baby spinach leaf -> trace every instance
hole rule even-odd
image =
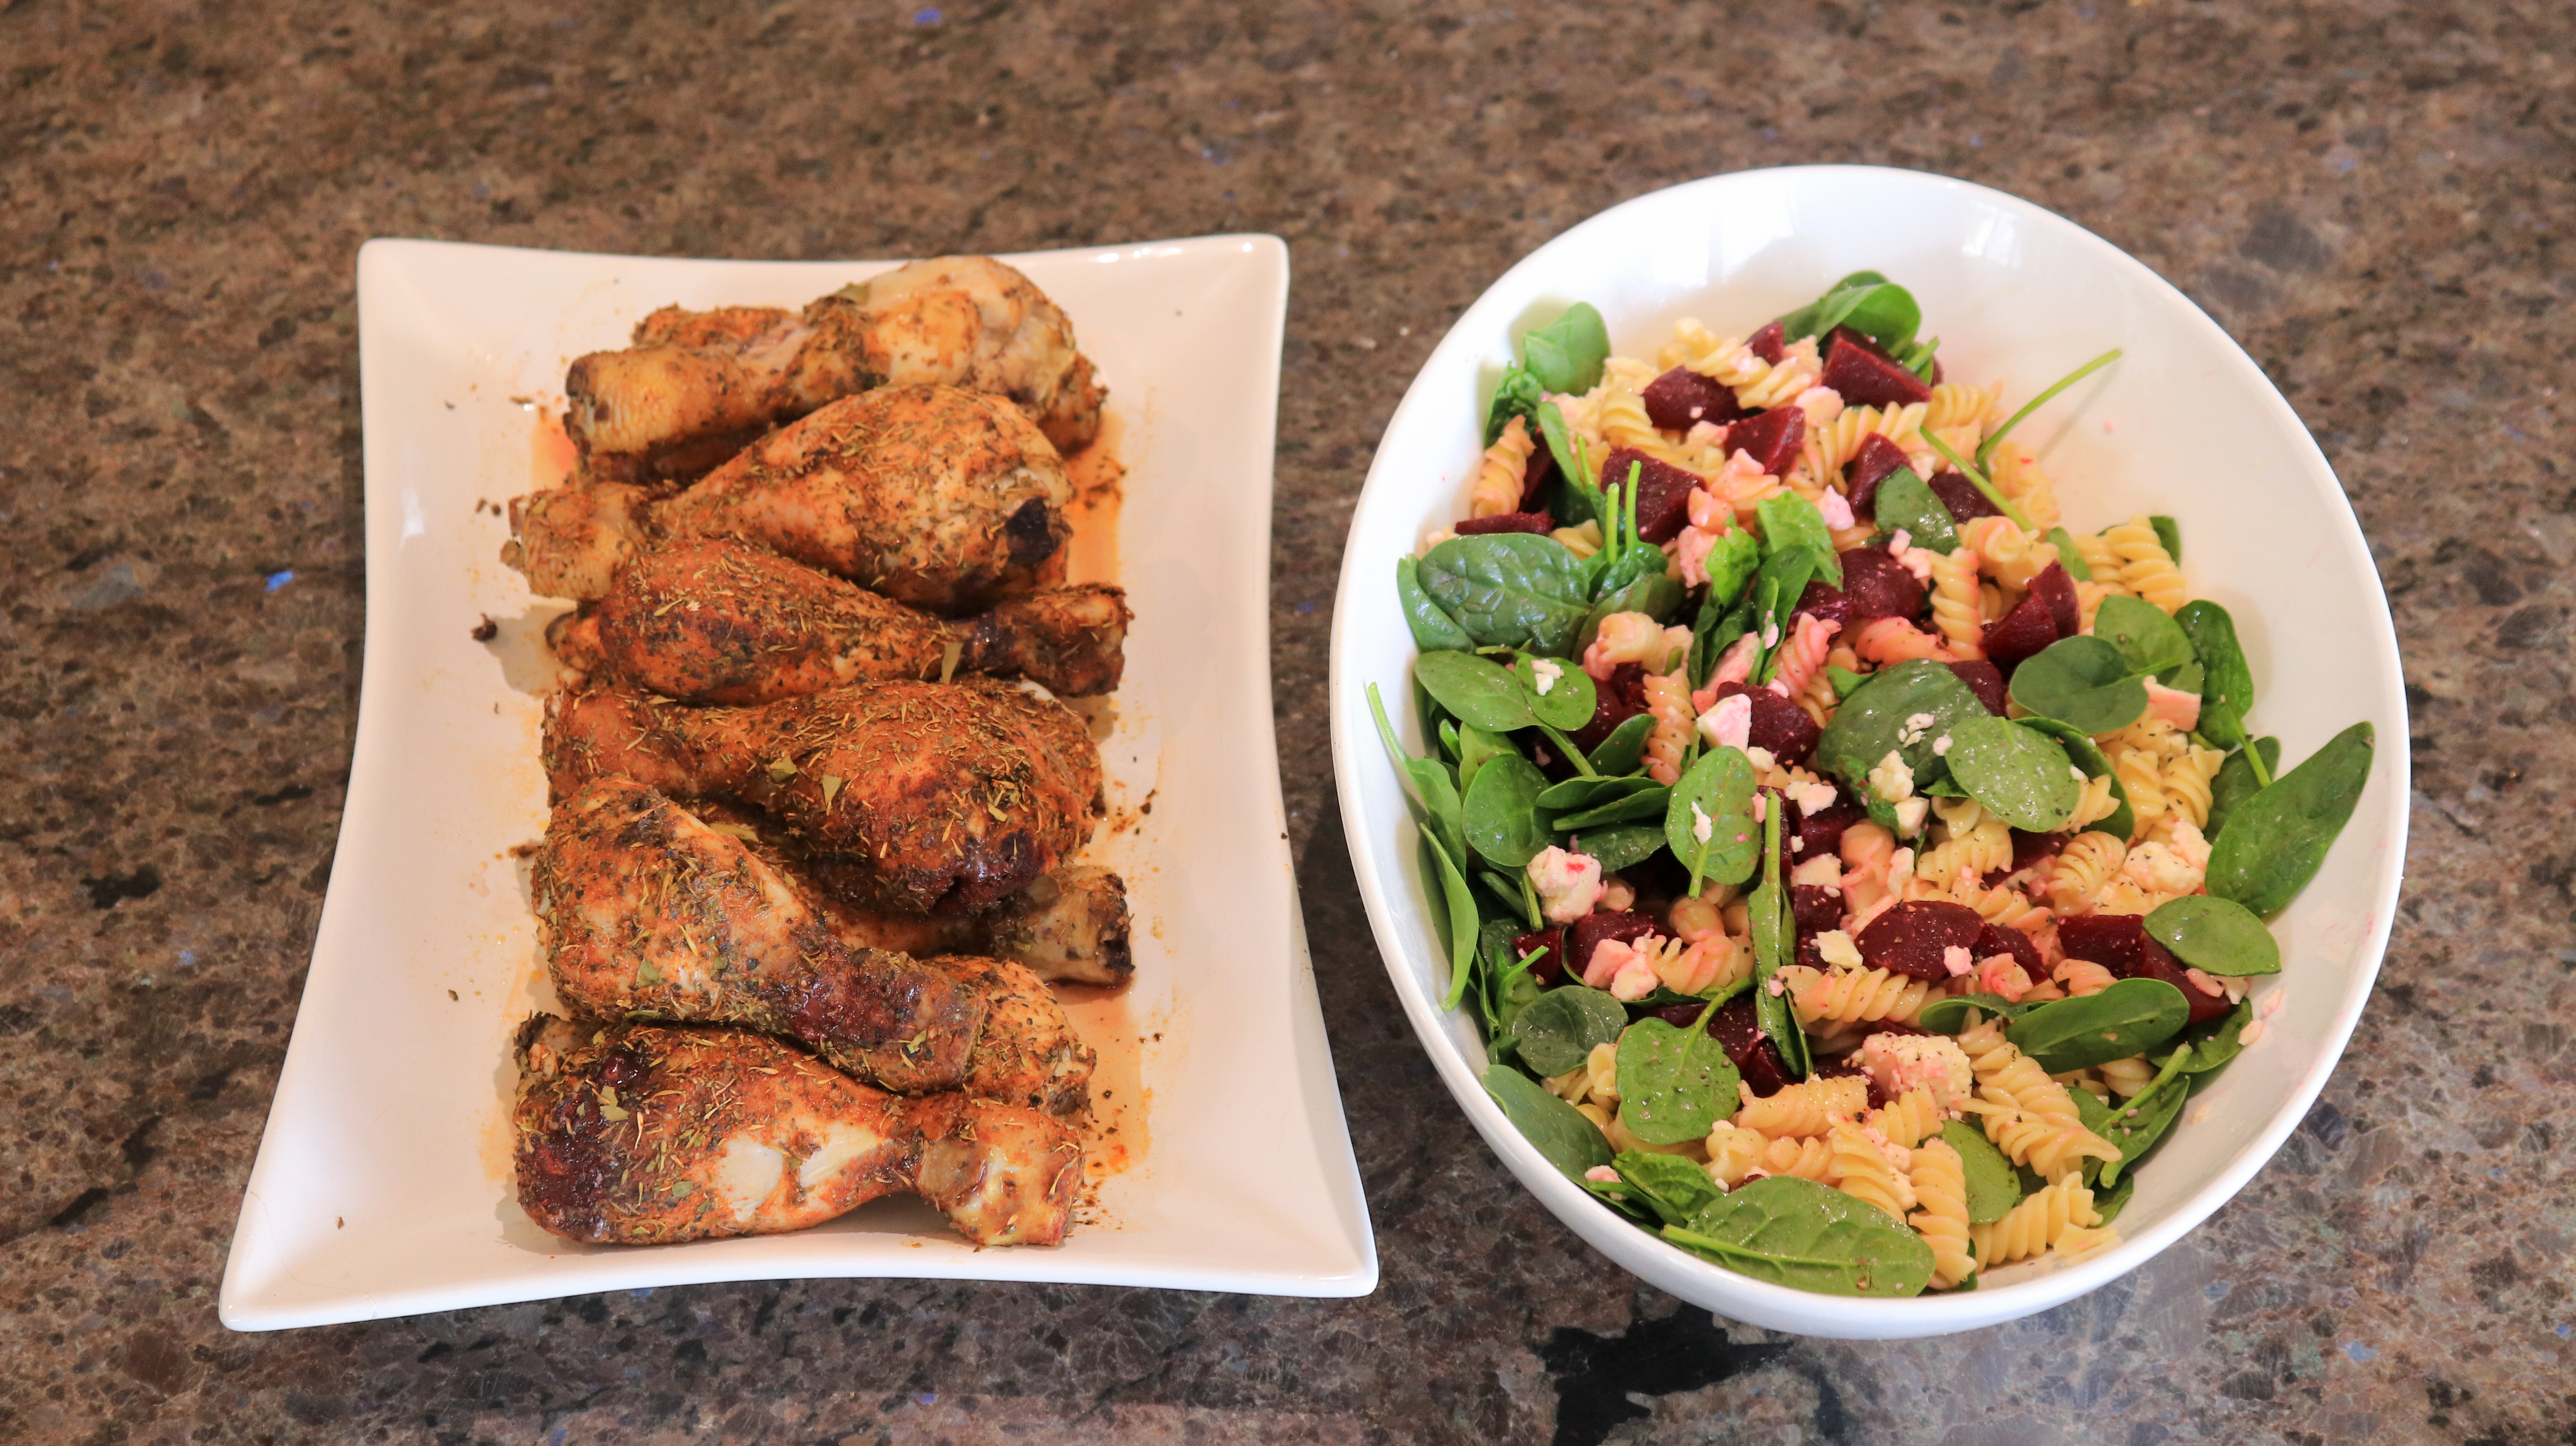
[[[1704,687],[1727,650],[1753,626],[1754,600],[1749,594],[1721,607],[1718,594],[1713,588],[1704,600],[1694,624],[1693,642],[1689,661],[1690,677],[1694,688]]]
[[[2110,1110],[2108,1122],[2095,1131],[2121,1151],[2121,1159],[2101,1163],[2098,1177],[2103,1186],[2115,1185],[2124,1172],[2131,1172],[2167,1131],[2191,1094],[2189,1078],[2180,1074],[2178,1067],[2172,1067],[2146,1090]]]
[[[1908,291],[1875,272],[1863,271],[1846,278],[1813,303],[1779,317],[1786,337],[1792,341],[1805,337],[1825,337],[1838,325],[1846,325],[1868,337],[1893,354],[1907,351],[1920,324],[1920,306]]]
[[[1527,711],[1537,723],[1556,729],[1576,729],[1589,722],[1596,708],[1596,688],[1591,677],[1569,660],[1544,659],[1555,675],[1541,692],[1541,660],[1524,654],[1515,660],[1510,671],[1514,681],[1523,691]]]
[[[2204,683],[2204,670],[2200,662],[2195,659],[2160,673],[2157,681],[2177,691],[2198,695],[2202,692]]]
[[[1581,394],[1598,383],[1611,347],[1602,315],[1590,304],[1577,301],[1548,326],[1526,333],[1520,343],[1524,366],[1546,391],[1561,394]]]
[[[1947,767],[1934,749],[1937,738],[1952,735],[1961,720],[1993,716],[1948,666],[1932,659],[1903,662],[1873,674],[1842,701],[1822,734],[1816,755],[1817,766],[1851,784],[1857,792],[1867,794],[1867,773],[1892,750],[1900,754],[1914,774],[1919,788]]]
[[[2281,969],[2279,944],[2263,921],[2240,904],[2220,896],[2188,895],[2167,901],[2146,916],[2145,931],[2187,965],[2215,975],[2239,976],[2276,973]]]
[[[1617,779],[1636,770],[1642,762],[1644,748],[1654,729],[1655,720],[1651,714],[1640,713],[1622,722],[1591,753],[1591,761],[1595,769],[1607,779]]]
[[[2088,734],[2110,733],[2137,721],[2146,712],[2147,698],[2143,683],[2130,672],[2118,648],[2101,637],[2079,635],[2061,639],[2019,665],[2011,678],[2010,697],[2030,713],[2060,721]]]
[[[1646,823],[1627,823],[1591,828],[1574,835],[1567,847],[1594,857],[1606,872],[1615,873],[1643,862],[1665,846],[1662,828]]]
[[[1987,434],[1977,453],[1977,465],[1986,467],[1992,455],[2006,437],[2043,405],[2085,377],[2118,359],[2123,353],[2115,348],[2082,365],[2041,391],[2003,423]],[[2072,571],[2075,554],[2071,546],[2064,549]],[[2059,540],[2054,533],[2051,540]]]
[[[1486,763],[1497,757],[1520,756],[1517,748],[1506,734],[1487,730],[1472,724],[1457,725],[1455,753],[1461,793],[1472,787],[1475,775]]]
[[[1651,1016],[1628,1025],[1619,1039],[1615,1062],[1621,1121],[1640,1139],[1652,1144],[1676,1144],[1705,1137],[1716,1121],[1732,1114],[1738,1105],[1738,1074],[1721,1042],[1702,1027],[1683,1028]]]
[[[1531,727],[1535,722],[1529,706],[1529,694],[1511,669],[1473,653],[1449,651],[1422,653],[1416,659],[1415,678],[1437,703],[1461,721],[1496,733]]]
[[[2262,786],[2249,755],[2259,754],[2264,774],[2275,774],[2280,756],[2280,744],[2277,738],[2266,737],[2248,741],[2242,750],[2231,755],[2222,765],[2213,782],[2212,801],[2204,834],[2210,841],[2217,839],[2225,823],[2238,807],[2258,793]]]
[[[1754,1278],[1828,1294],[1893,1297],[1917,1295],[1930,1281],[1932,1251],[1910,1227],[1887,1211],[1826,1186],[1792,1176],[1770,1176],[1736,1189],[1707,1206],[1685,1227],[1665,1227],[1666,1240]]]
[[[1431,889],[1444,907],[1434,918],[1443,921],[1443,944],[1450,956],[1451,976],[1442,1006],[1445,1011],[1459,1008],[1473,975],[1479,914],[1471,888],[1460,869],[1435,836],[1427,832],[1420,835],[1437,885]]]
[[[2318,752],[2234,809],[2212,850],[2206,884],[2209,894],[2234,900],[2257,914],[2269,914],[2285,906],[2316,873],[2327,851],[2349,819],[2366,784],[2373,759],[2376,733],[2366,720],[2341,733]]]
[[[1527,368],[1516,363],[1505,369],[1490,400],[1486,423],[1484,445],[1490,447],[1505,431],[1511,418],[1515,416],[1527,417],[1533,414],[1542,400],[1544,388]]]
[[[1751,531],[1737,526],[1720,535],[1706,560],[1705,570],[1709,579],[1707,596],[1714,603],[1704,604],[1703,612],[1707,614],[1712,606],[1718,615],[1744,596],[1746,585],[1756,574],[1762,562],[1762,547]]]
[[[1435,760],[1416,759],[1404,750],[1387,717],[1374,683],[1367,689],[1371,708],[1381,740],[1399,773],[1413,785],[1406,801],[1425,837],[1434,838],[1463,858],[1464,850],[1460,797],[1448,766]]]
[[[1644,613],[1659,623],[1668,622],[1687,600],[1687,593],[1681,584],[1658,570],[1636,578],[1603,597],[1592,609],[1570,655],[1579,657],[1595,638],[1603,621],[1615,614],[1626,612]]]
[[[2135,1195],[2136,1177],[2133,1170],[2106,1192],[2095,1192],[2093,1207],[2099,1219],[2097,1223],[2102,1226],[2110,1225]]]
[[[2253,1002],[2249,996],[2227,1015],[2186,1030],[2175,1043],[2191,1045],[2191,1052],[2185,1059],[2180,1072],[2187,1076],[2202,1076],[2214,1072],[2242,1051],[2241,1032],[2253,1017]],[[2161,1068],[2171,1061],[2172,1053],[2161,1056],[2150,1056],[2149,1062]]]
[[[2151,515],[2149,521],[2165,550],[2173,561],[2178,564],[2183,560],[2183,550],[2178,521],[2173,517],[2162,515]]]
[[[1939,337],[1919,340],[1896,352],[1895,359],[1922,380],[1930,382],[1933,376]]]
[[[2087,826],[2088,830],[2105,832],[2124,839],[2134,832],[2135,818],[2127,793],[2103,752],[2090,736],[2067,724],[2055,720],[2035,716],[2018,720],[2023,727],[2035,729],[2056,739],[2066,751],[2071,764],[2084,772],[2087,778],[2109,777],[2111,794],[2119,805],[2113,813]]]
[[[2080,581],[2095,580],[2089,566],[2066,528],[2059,526],[2050,530],[2047,540],[2057,548],[2059,558],[2072,580]]]
[[[1767,680],[1776,664],[1777,649],[1790,630],[1794,612],[1818,564],[1818,554],[1811,548],[1799,544],[1772,549],[1758,574],[1753,589],[1754,610],[1750,628],[1758,633],[1763,652],[1753,675],[1757,680]]]
[[[1849,670],[1836,665],[1828,665],[1826,671],[1829,683],[1833,688],[1837,698],[1846,698],[1866,680],[1866,675]]]
[[[2024,1012],[2006,1027],[2006,1037],[2053,1075],[2161,1047],[2181,1032],[2190,1008],[2181,991],[2156,978],[2121,979],[2098,993],[2044,1003]]]
[[[1691,871],[1694,893],[1698,881],[1711,880],[1732,885],[1751,876],[1757,848],[1750,808],[1756,781],[1747,756],[1735,748],[1714,748],[1703,754],[1671,790],[1666,803],[1662,830],[1675,859]]]
[[[1605,991],[1571,983],[1543,993],[1515,1019],[1512,1029],[1522,1060],[1545,1078],[1566,1074],[1583,1063],[1596,1045],[1616,1042],[1627,1025],[1627,1013],[1619,1001]]]
[[[1423,590],[1418,580],[1416,559],[1407,556],[1397,559],[1397,587],[1401,610],[1418,647],[1424,651],[1471,648],[1474,643],[1463,627]]]
[[[1724,1194],[1702,1167],[1680,1156],[1630,1150],[1618,1153],[1611,1162],[1626,1184],[1666,1223],[1683,1224]]]
[[[1878,527],[1889,532],[1901,530],[1907,533],[1909,544],[1947,555],[1957,547],[1956,523],[1945,504],[1910,467],[1901,467],[1883,479],[1875,495],[1873,511]]]
[[[1785,990],[1776,994],[1771,987],[1779,969],[1794,961],[1795,940],[1788,890],[1783,886],[1781,852],[1781,808],[1766,808],[1763,827],[1763,880],[1748,900],[1749,930],[1754,953],[1753,994],[1757,1023],[1777,1049],[1793,1079],[1805,1079],[1813,1070],[1807,1038],[1798,1024]]]
[[[1576,778],[1553,784],[1541,793],[1536,801],[1539,808],[1555,812],[1572,812],[1643,792],[1660,790],[1663,786],[1646,777],[1604,777]]]
[[[1605,500],[1583,446],[1564,420],[1561,410],[1551,401],[1541,401],[1535,412],[1539,431],[1557,465],[1559,475],[1555,499],[1549,510],[1567,527],[1579,527],[1588,520],[1601,523],[1606,539],[1612,527]]]
[[[1817,506],[1795,492],[1784,492],[1757,502],[1757,518],[1764,543],[1776,552],[1790,547],[1805,547],[1815,555],[1814,572],[1838,589],[1842,582],[1842,571],[1829,528]]]
[[[1475,852],[1498,866],[1518,870],[1554,842],[1537,815],[1536,798],[1549,785],[1537,766],[1516,755],[1493,758],[1478,773],[1464,794],[1462,818],[1465,837]]]
[[[2202,600],[2187,603],[2172,619],[2186,635],[2204,671],[2197,731],[2220,749],[2244,747],[2249,737],[2243,720],[2253,704],[2255,693],[2251,671],[2236,635],[2231,616],[2218,603]]]
[[[1553,538],[1522,533],[1461,536],[1439,544],[1419,561],[1417,574],[1421,587],[1480,645],[1524,647],[1551,654],[1565,654],[1591,610],[1580,560]]]
[[[1984,808],[2015,828],[2030,832],[2050,832],[2064,826],[2082,792],[2066,750],[2050,735],[1992,715],[1961,718],[1949,726],[1950,748],[1945,758],[1952,777]]]
[[[1664,816],[1667,804],[1666,789],[1657,787],[1615,798],[1574,813],[1557,815],[1550,820],[1550,828],[1559,831],[1574,831],[1612,823],[1628,822]]]
[[[1940,1136],[1961,1156],[1966,1182],[1966,1194],[1970,1223],[1988,1224],[2001,1219],[2023,1197],[2020,1185],[2009,1162],[1972,1120],[1952,1120],[1945,1123]]]
[[[2103,599],[2097,612],[2094,636],[2111,643],[2118,651],[2127,672],[2132,675],[2165,675],[2194,660],[2192,643],[2174,619],[2152,604],[2130,596],[2114,594]]]
[[[1512,1123],[1541,1155],[1571,1178],[1580,1181],[1588,1170],[1611,1163],[1613,1152],[1599,1128],[1576,1109],[1515,1069],[1500,1064],[1487,1067],[1482,1085]]]
[[[2010,1020],[2037,1006],[2011,1002],[1991,994],[1965,994],[1933,999],[1921,1007],[1916,1022],[1921,1028],[1935,1033],[1955,1035],[1971,1027],[1968,1015],[1972,1008],[1986,1015]]]

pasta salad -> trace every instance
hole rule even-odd
[[[1910,292],[1866,271],[1742,337],[1682,321],[1653,361],[1611,355],[1603,318],[1582,303],[1527,337],[1494,392],[1463,518],[1396,563],[1398,597],[1419,648],[1411,691],[1429,756],[1407,753],[1374,686],[1369,701],[1419,826],[1422,867],[1449,967],[1446,1007],[1467,1009],[1488,1045],[1485,1089],[1534,1147],[1603,1202],[1678,1247],[1758,1278],[1820,1291],[1879,1296],[1973,1288],[1984,1269],[2102,1249],[2147,1157],[2176,1132],[2188,1098],[2261,1034],[2279,1002],[2280,950],[2266,923],[2310,880],[2355,806],[2372,761],[2372,728],[2360,722],[2290,770],[2248,723],[2255,684],[2226,609],[2190,595],[2175,521],[2145,514],[2079,534],[2017,426],[2044,402],[2119,356],[2101,356],[2007,416],[2002,383],[1949,382]]]

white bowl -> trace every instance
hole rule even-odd
[[[1514,266],[1465,312],[1424,365],[1385,432],[1350,528],[1333,625],[1332,729],[1341,804],[1358,881],[1394,985],[1441,1078],[1510,1170],[1574,1231],[1628,1270],[1687,1301],[1763,1327],[1845,1339],[1927,1336],[2008,1321],[2073,1299],[2139,1266],[2215,1211],[2257,1172],[2303,1117],[2339,1056],[2370,992],[2397,904],[2407,822],[2408,748],[2399,656],[2385,599],[2354,513],[2304,425],[2251,359],[2204,312],[2142,264],[2063,218],[2003,193],[1934,175],[1867,167],[1799,167],[1713,177],[1638,197],[1575,226]],[[1670,1247],[1591,1198],[1528,1145],[1479,1086],[1485,1056],[1472,1021],[1438,1006],[1445,980],[1401,787],[1372,728],[1364,688],[1377,683],[1415,753],[1423,751],[1406,680],[1416,650],[1397,607],[1392,567],[1426,532],[1463,514],[1487,393],[1522,332],[1580,299],[1604,313],[1617,354],[1650,357],[1682,315],[1740,336],[1861,268],[1882,271],[1914,292],[1952,380],[2005,380],[2009,406],[2113,345],[2126,356],[2025,422],[2019,436],[2040,446],[2070,525],[2087,531],[2147,510],[2180,520],[2191,588],[2232,611],[2259,686],[2253,719],[2296,763],[2357,719],[2376,726],[2378,752],[2356,813],[2314,880],[2273,927],[2285,946],[2285,972],[2262,986],[2286,994],[2263,1036],[2196,1098],[2116,1222],[2124,1244],[2068,1265],[1995,1272],[1970,1293],[1891,1300],[1850,1300],[1755,1281]]]

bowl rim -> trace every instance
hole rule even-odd
[[[2123,249],[2060,214],[2010,193],[1934,172],[1864,165],[1802,165],[1718,173],[1639,194],[1581,220],[1523,256],[1487,286],[1432,348],[1387,422],[1350,518],[1331,631],[1328,705],[1337,794],[1353,869],[1381,958],[1418,1039],[1470,1122],[1527,1190],[1584,1240],[1642,1279],[1677,1271],[1699,1288],[1689,1297],[1766,1328],[1849,1338],[1898,1338],[1942,1334],[2005,1322],[2076,1299],[2146,1263],[2236,1196],[2302,1123],[2344,1051],[2373,990],[2392,930],[2410,819],[2401,805],[2379,860],[2351,987],[2328,1024],[2319,1052],[2263,1126],[2196,1191],[2134,1237],[2031,1277],[1965,1292],[1868,1299],[1868,1308],[1834,1313],[1831,1302],[1857,1300],[1762,1281],[1690,1255],[1629,1222],[1549,1164],[1503,1115],[1443,1026],[1451,1016],[1397,964],[1404,950],[1389,904],[1393,841],[1371,836],[1355,770],[1381,751],[1349,689],[1358,589],[1385,583],[1380,561],[1357,556],[1363,521],[1405,496],[1407,482],[1391,470],[1389,444],[1423,413],[1456,405],[1430,383],[1455,371],[1461,352],[1482,352],[1524,277],[1643,211],[1741,186],[1781,183],[1916,188],[1962,196],[2009,211],[2020,224],[2087,252],[2167,304],[2211,346],[2210,357],[2253,397],[2291,444],[2303,481],[2318,493],[2333,540],[2370,562],[2366,541],[2342,485],[2304,422],[2243,347],[2183,292]],[[2398,799],[2412,791],[2402,664],[2384,585],[2374,585],[2368,619],[2358,631],[2386,669],[2380,706],[2397,736],[2379,740]]]

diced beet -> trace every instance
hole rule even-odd
[[[1978,698],[1988,711],[1999,716],[2005,714],[2007,693],[2002,673],[1993,663],[1983,660],[1950,661],[1949,668]]]
[[[1688,471],[1630,448],[1621,448],[1613,450],[1602,464],[1599,474],[1604,490],[1624,486],[1633,468],[1638,476],[1637,519],[1640,539],[1658,545],[1677,536],[1688,520],[1688,499],[1699,480]]]
[[[1887,616],[1910,620],[1920,615],[1926,603],[1925,586],[1884,550],[1865,547],[1843,551],[1838,555],[1843,571],[1842,591],[1847,603],[1847,626]]]
[[[1723,427],[1750,414],[1739,404],[1732,389],[1714,379],[1677,366],[1656,379],[1643,390],[1642,399],[1652,423],[1659,428],[1686,432],[1702,421]]]
[[[1935,474],[1927,484],[1957,523],[1964,524],[1976,518],[2003,515],[1990,499],[1961,473],[1955,470],[1945,469]]]
[[[1929,379],[1930,384],[1937,387],[1943,383],[1944,377],[1943,365],[1936,356],[1933,361],[1932,372]]]
[[[1514,937],[1512,947],[1515,962],[1535,950],[1546,950],[1531,965],[1531,976],[1543,988],[1555,987],[1564,982],[1563,964],[1565,953],[1563,928],[1557,927]]]
[[[1838,632],[1849,617],[1850,605],[1841,590],[1820,579],[1814,579],[1807,584],[1793,613],[1793,627],[1795,615],[1815,615],[1830,628]]]
[[[1741,694],[1751,699],[1747,746],[1767,749],[1782,766],[1803,763],[1811,757],[1822,735],[1816,724],[1798,704],[1768,689],[1739,682],[1729,682],[1717,686],[1715,696],[1718,700]]]
[[[1840,889],[1820,886],[1791,885],[1792,907],[1797,931],[1802,935],[1828,932],[1840,928],[1843,914],[1843,899]]]
[[[1804,412],[1792,404],[1758,414],[1729,426],[1724,444],[1730,455],[1736,451],[1746,451],[1768,476],[1786,476],[1801,454],[1806,424]]]
[[[2009,872],[2016,872],[2031,867],[2043,859],[2054,857],[2062,848],[2065,841],[2065,835],[2042,833],[2031,833],[2016,829],[2011,831],[2013,851]]]
[[[1633,911],[1595,912],[1576,920],[1566,928],[1566,964],[1571,976],[1579,980],[1587,969],[1593,952],[1601,942],[1614,939],[1628,943],[1647,934],[1659,932],[1656,922],[1651,916]]]
[[[1803,862],[1837,851],[1843,835],[1851,825],[1867,820],[1866,810],[1859,804],[1843,798],[1832,805],[1812,814],[1800,809],[1792,813],[1796,823],[1796,835],[1803,847],[1791,850],[1793,859]]]
[[[1712,1014],[1706,1030],[1721,1043],[1742,1079],[1756,1097],[1768,1097],[1791,1083],[1784,1059],[1771,1039],[1758,1037],[1762,1032],[1750,992],[1736,996]],[[1687,1028],[1689,1017],[1678,1022]]]
[[[1986,926],[1983,918],[1965,905],[1938,901],[1915,901],[1895,905],[1879,915],[1864,930],[1856,942],[1865,962],[1873,968],[1883,968],[1915,978],[1939,981],[1952,977],[1947,967],[1947,951],[1954,947],[1972,952]]]
[[[1657,850],[1645,859],[1621,869],[1617,876],[1630,885],[1642,900],[1650,899],[1668,901],[1691,893],[1689,870],[1678,862],[1668,850]]]
[[[1596,703],[1592,718],[1570,735],[1572,741],[1587,754],[1602,743],[1621,723],[1646,711],[1643,683],[1644,671],[1640,664],[1629,663],[1615,666],[1609,679],[1595,685]]]
[[[1559,476],[1552,450],[1542,443],[1536,447],[1524,469],[1522,492],[1516,510],[1523,512],[1543,511],[1542,502],[1549,484]]]
[[[2190,1005],[2189,1024],[2199,1024],[2224,1016],[2233,1006],[2223,992],[2214,995],[2203,992],[2189,980],[2182,965],[2144,930],[2142,917],[2123,915],[2086,915],[2059,920],[2060,946],[2066,957],[2091,960],[2123,978],[2156,978],[2178,989]]]
[[[2029,595],[2042,597],[2050,610],[2058,638],[2073,636],[2080,631],[2080,604],[2071,576],[2061,564],[2053,564],[2032,579]]]
[[[1887,477],[1911,465],[1906,453],[1882,434],[1873,432],[1866,435],[1844,467],[1848,501],[1855,515],[1874,515],[1875,492]]]
[[[1853,1055],[1819,1059],[1814,1062],[1813,1078],[1858,1077],[1868,1082],[1868,1105],[1873,1109],[1882,1108],[1892,1099],[1879,1082]]]
[[[1981,636],[1982,651],[1999,667],[2008,669],[2043,650],[2058,640],[2059,634],[2047,599],[2032,590],[2002,617],[1986,625]]]
[[[1747,342],[1749,349],[1767,363],[1778,364],[1787,354],[1787,339],[1782,322],[1774,321],[1757,330]]]
[[[1847,406],[1901,406],[1930,400],[1930,387],[1909,370],[1891,359],[1865,337],[1844,327],[1835,328],[1828,342],[1821,384],[1836,391]]]
[[[1553,530],[1554,522],[1546,512],[1516,512],[1459,520],[1453,530],[1460,535],[1475,535],[1505,533],[1547,534]]]
[[[1974,955],[1980,961],[2002,953],[2010,953],[2032,981],[2037,982],[2047,978],[2046,966],[2035,943],[2019,930],[1988,923],[1974,949]]]

